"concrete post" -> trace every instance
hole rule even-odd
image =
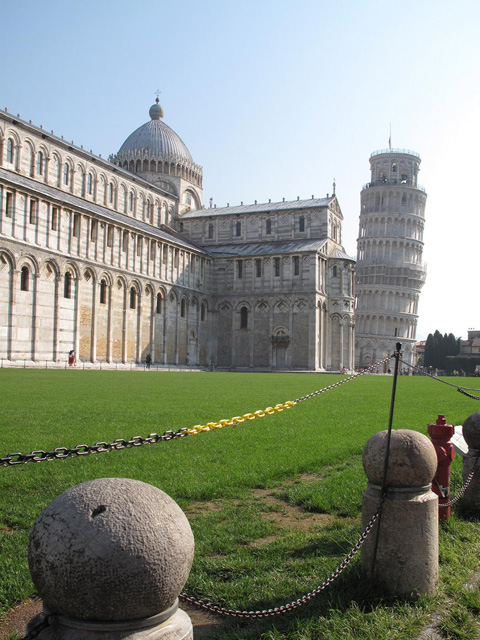
[[[187,519],[178,506],[169,496],[153,486],[135,480],[116,478],[105,478],[87,482],[73,487],[53,500],[40,515],[34,525],[29,539],[28,558],[32,578],[44,605],[44,611],[29,622],[27,634],[49,614],[49,625],[40,631],[38,638],[45,640],[140,640],[189,640],[193,638],[192,624],[187,614],[178,608],[178,596],[188,577],[193,559],[194,539]]]
[[[464,511],[472,515],[476,515],[480,514],[480,458],[477,464],[477,459],[480,455],[480,410],[467,418],[463,425],[463,436],[469,447],[469,451],[463,459],[463,482],[465,483],[476,464],[476,471],[467,488],[463,496],[462,507]]]
[[[423,594],[434,594],[438,585],[438,498],[431,490],[431,482],[437,467],[437,460],[434,447],[427,437],[419,433],[407,430],[392,430],[386,485],[388,489],[381,516],[362,548],[362,566],[369,578],[377,582],[394,595],[402,597],[413,597]],[[369,481],[362,498],[362,519],[364,529],[377,509],[381,496],[388,432],[381,431],[370,438],[363,451],[363,466]]]

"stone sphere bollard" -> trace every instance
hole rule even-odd
[[[53,500],[38,517],[30,534],[28,553],[29,566],[33,581],[44,604],[44,613],[30,621],[28,631],[47,614],[51,615],[50,625],[40,632],[38,638],[83,640],[96,639],[112,639],[187,640],[193,637],[191,621],[187,614],[178,608],[178,596],[188,577],[193,560],[194,540],[187,518],[177,504],[166,494],[157,488],[135,480],[119,478],[103,478],[74,486]]]
[[[480,458],[477,463],[477,459],[480,455],[480,410],[467,418],[463,425],[463,436],[469,447],[469,451],[463,459],[463,482],[466,482],[470,474],[475,468],[475,472],[463,496],[462,503],[462,507],[465,512],[474,515],[480,515]]]
[[[437,468],[437,457],[432,443],[425,435],[409,430],[394,430],[391,434],[390,451],[386,485],[389,489],[383,507],[381,515],[362,547],[362,566],[366,574],[392,594],[401,597],[414,597],[421,594],[434,594],[438,585],[438,498],[431,490],[431,482]],[[380,502],[388,435],[388,431],[381,431],[370,438],[363,451],[363,464],[369,483],[362,497],[362,521],[364,529],[376,511]]]

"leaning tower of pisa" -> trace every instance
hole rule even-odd
[[[356,367],[363,367],[381,360],[392,353],[396,342],[402,342],[402,359],[409,363],[415,364],[416,331],[419,295],[425,281],[426,271],[422,261],[426,195],[425,191],[417,182],[421,157],[415,152],[403,149],[383,149],[372,153],[370,157],[371,179],[363,188],[361,194],[361,207],[357,245],[356,324]],[[388,362],[383,369],[390,367]]]

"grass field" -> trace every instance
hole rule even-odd
[[[26,561],[28,533],[40,511],[58,494],[77,483],[100,477],[130,477],[150,483],[169,493],[187,513],[195,535],[197,555],[185,591],[231,608],[260,609],[274,607],[296,599],[320,584],[348,553],[360,534],[361,493],[367,484],[360,460],[364,444],[372,434],[387,427],[393,378],[386,376],[364,376],[285,411],[236,426],[159,444],[77,458],[0,469],[0,616],[33,593]],[[342,378],[330,375],[48,371],[26,370],[0,370],[2,396],[0,455],[113,440],[215,421],[294,399]],[[363,638],[412,639],[446,599],[440,625],[445,638],[477,638],[476,616],[480,611],[479,592],[462,587],[478,569],[480,534],[478,523],[455,515],[441,530],[441,586],[438,596],[407,604],[389,601],[363,580],[357,559],[325,593],[294,614],[258,622],[227,620],[215,631],[217,639],[307,640]],[[399,377],[393,428],[410,428],[426,433],[427,425],[443,412],[450,423],[461,424],[468,415],[480,409],[479,403],[458,393],[455,389],[424,377]],[[454,460],[453,482],[461,486],[461,459]]]

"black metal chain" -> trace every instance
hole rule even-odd
[[[330,390],[340,386],[370,372],[374,369],[377,368],[385,363],[390,360],[392,356],[388,356],[380,361],[374,364],[368,366],[363,370],[348,377],[333,384],[301,397],[295,400],[294,402],[298,403],[316,396],[326,392]]]
[[[228,617],[249,618],[257,619],[271,617],[281,615],[297,609],[310,601],[317,596],[334,582],[341,574],[351,562],[358,552],[371,532],[381,513],[386,496],[386,493],[380,500],[377,510],[368,523],[357,542],[349,553],[340,564],[323,583],[310,592],[290,603],[277,607],[269,609],[253,611],[231,609],[227,609],[210,603],[184,593],[180,594],[179,598],[180,600],[203,610],[219,615]]]
[[[447,381],[442,379],[427,372],[423,370],[417,366],[411,364],[403,360],[400,360],[404,365],[424,376],[446,385],[454,388],[461,393],[473,399],[480,400],[480,396],[475,396],[467,392],[469,391],[480,391],[480,389],[472,389],[460,386]]]
[[[477,456],[472,470],[468,476],[464,484],[456,496],[446,503],[439,503],[439,508],[446,508],[452,506],[458,502],[463,495],[470,484],[476,472],[480,456]]]
[[[58,459],[63,459],[71,457],[86,456],[95,453],[100,453],[125,449],[126,448],[138,447],[147,444],[155,444],[162,441],[167,441],[178,438],[187,437],[186,428],[175,431],[169,430],[160,435],[156,433],[151,433],[147,437],[135,436],[129,440],[123,439],[117,439],[111,443],[103,442],[98,442],[93,445],[80,444],[72,448],[63,447],[59,447],[51,451],[36,450],[31,452],[30,454],[12,453],[4,457],[0,458],[0,466],[10,466],[29,463],[30,462],[41,462]]]
[[[91,454],[122,450],[123,449],[172,440],[227,426],[234,427],[240,423],[269,415],[292,407],[297,403],[335,388],[364,374],[386,362],[389,358],[385,359],[370,366],[365,370],[319,390],[295,400],[269,407],[263,411],[258,411],[235,417],[229,420],[221,420],[215,423],[211,422],[206,425],[196,425],[190,428],[184,427],[176,431],[168,430],[162,434],[152,433],[146,437],[135,436],[129,440],[123,439],[117,439],[111,443],[103,442],[98,442],[93,445],[80,444],[72,448],[64,447],[58,447],[51,451],[35,450],[28,454],[17,452],[12,453],[0,458],[0,467],[20,465],[32,462],[36,463],[73,457],[87,456]]]

